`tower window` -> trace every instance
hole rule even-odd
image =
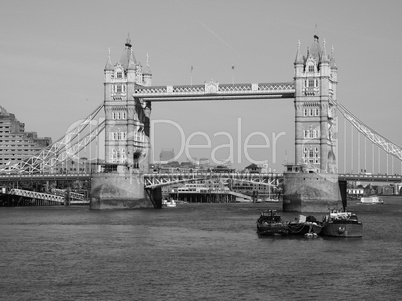
[[[122,72],[120,71],[116,73],[116,78],[122,78]]]
[[[309,87],[314,87],[314,83],[315,83],[314,79],[309,79],[308,84]]]
[[[314,66],[313,65],[309,65],[308,70],[310,72],[314,72]]]
[[[117,85],[116,88],[116,92],[118,93],[122,93],[122,85]]]

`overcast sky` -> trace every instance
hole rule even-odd
[[[338,70],[338,100],[368,125],[394,142],[402,144],[400,111],[402,106],[400,93],[402,64],[401,1],[267,1],[263,0],[231,1],[208,0],[196,1],[162,0],[132,1],[0,1],[0,83],[1,87],[0,104],[26,125],[26,130],[38,132],[39,136],[50,136],[54,141],[62,136],[72,123],[87,115],[103,102],[103,72],[109,47],[113,64],[120,58],[128,32],[131,38],[136,59],[145,65],[147,52],[153,76],[153,85],[200,84],[212,80],[224,83],[288,82],[293,80],[293,64],[299,39],[303,53],[311,44],[317,28],[321,43],[325,38],[328,54],[333,44]],[[286,161],[294,161],[294,113],[293,100],[258,100],[186,103],[182,102],[153,104],[152,116],[153,120],[172,120],[183,128],[186,139],[194,132],[205,132],[212,142],[211,149],[195,150],[191,155],[196,157],[211,156],[212,148],[229,143],[228,139],[216,133],[226,132],[233,136],[235,167],[248,165],[250,161],[244,153],[238,156],[238,149],[242,150],[246,137],[252,133],[260,132],[271,138],[283,133],[277,140],[276,151],[271,148],[250,150],[250,157],[255,161],[267,160],[270,166],[277,169]],[[178,129],[159,123],[155,128],[155,151],[157,160],[161,148],[181,148]],[[228,157],[227,150],[221,149],[212,154],[220,161]],[[261,136],[256,135],[248,144],[265,144]],[[192,139],[191,144],[205,144],[200,136]]]

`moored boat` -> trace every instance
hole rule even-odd
[[[166,199],[162,201],[162,207],[176,207],[176,201],[174,200],[166,200]]]
[[[356,215],[350,212],[333,210],[328,213],[328,215],[324,216],[323,223],[323,227],[320,234],[324,236],[339,237],[351,238],[354,237],[363,237],[363,225],[361,221],[359,221]]]
[[[322,224],[319,223],[314,216],[309,216],[299,215],[299,217],[294,221],[288,223],[289,233],[291,235],[304,235],[310,237],[316,236],[321,233],[322,228]]]
[[[288,224],[282,221],[281,217],[276,210],[270,210],[266,211],[262,211],[260,216],[257,220],[257,232],[259,236],[267,236],[284,235],[288,235],[289,231]]]
[[[360,202],[360,203],[365,204],[382,204],[384,203],[382,199],[377,196],[370,196],[368,197],[361,197]]]

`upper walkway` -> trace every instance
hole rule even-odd
[[[147,101],[180,101],[184,100],[189,101],[209,100],[240,99],[264,99],[269,98],[273,99],[278,98],[294,98],[295,90],[295,85],[293,82],[273,83],[258,83],[236,84],[220,84],[217,82],[211,81],[206,83],[203,85],[190,85],[168,86],[149,86],[151,87],[139,86],[137,87],[132,97],[144,99]]]

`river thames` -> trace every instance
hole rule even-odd
[[[281,209],[281,204],[179,204],[176,208],[137,210],[94,211],[84,207],[28,207],[0,208],[0,300],[399,300],[402,294],[402,198],[386,198],[384,205],[364,205],[353,202],[349,204],[349,210],[356,213],[364,225],[363,238],[354,239],[328,238],[281,237],[259,238],[256,233],[256,221],[262,209]],[[297,213],[281,213],[284,220],[293,220]],[[320,220],[324,214],[314,214]]]

